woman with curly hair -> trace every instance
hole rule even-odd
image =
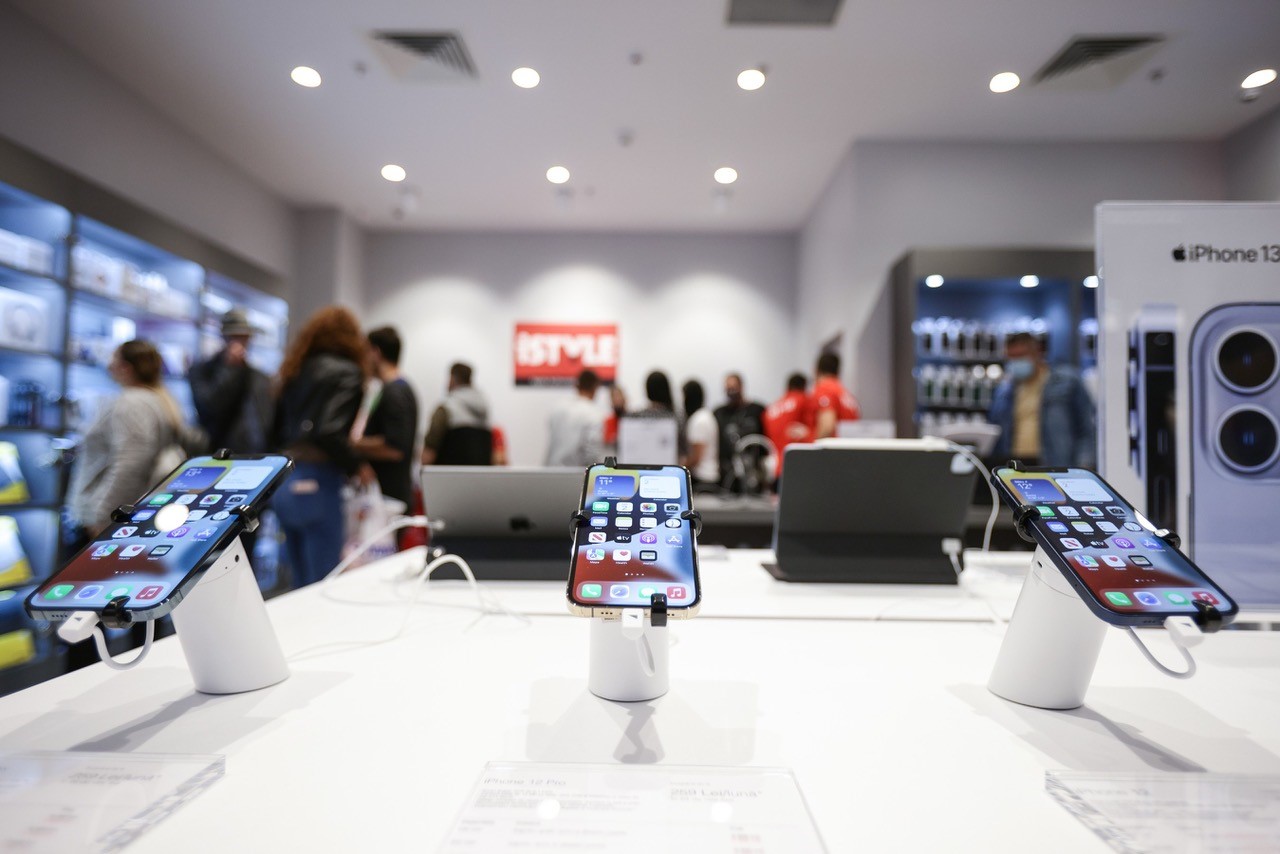
[[[295,461],[294,473],[278,492],[273,504],[286,536],[286,547],[295,588],[320,580],[339,562],[344,538],[343,484],[360,469],[361,459],[354,451],[349,437],[363,396],[366,342],[354,313],[341,306],[327,306],[317,311],[303,327],[287,351],[279,372],[279,396],[274,429],[274,444]]]

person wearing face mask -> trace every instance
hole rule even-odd
[[[1005,379],[995,391],[987,419],[1003,429],[992,457],[999,460],[1016,459],[1027,463],[1058,467],[1073,466],[1092,468],[1096,467],[1095,405],[1078,374],[1069,367],[1050,366],[1046,358],[1044,342],[1030,333],[1020,332],[1009,337],[1006,347]]]
[[[736,373],[730,373],[725,376],[724,387],[727,402],[714,411],[719,430],[718,449],[720,477],[720,484],[735,492],[741,492],[743,485],[734,470],[733,461],[739,440],[747,436],[764,434],[764,405],[745,398],[742,375]],[[757,445],[745,451],[749,456],[748,465],[758,465],[763,458],[764,450]]]

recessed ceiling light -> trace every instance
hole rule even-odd
[[[990,90],[995,93],[1005,93],[1017,88],[1020,84],[1020,78],[1016,73],[1010,72],[1002,72],[995,75],[991,80],[989,86]]]
[[[540,75],[536,70],[528,67],[519,67],[512,72],[511,76],[512,82],[520,88],[529,89],[537,87],[540,82]]]
[[[290,76],[293,81],[299,85],[308,88],[314,88],[320,86],[322,81],[319,73],[313,68],[306,66],[298,66],[293,69]]]
[[[944,278],[942,275],[934,274],[926,277],[925,282],[926,286],[930,288],[940,288],[944,283]]]
[[[1099,278],[1095,275],[1089,275],[1082,281],[1085,288],[1095,289],[1099,287]]]
[[[1261,69],[1247,76],[1241,84],[1241,88],[1246,89],[1254,89],[1271,83],[1277,79],[1277,73],[1275,69]]]
[[[562,166],[553,166],[547,170],[546,175],[547,180],[554,184],[563,184],[569,181],[570,177],[570,173],[568,169]]]
[[[765,82],[765,75],[763,71],[757,68],[752,68],[741,71],[737,78],[737,83],[742,90],[751,91],[757,90],[763,86]]]
[[[1023,288],[1034,288],[1038,286],[1040,282],[1038,276],[1032,275],[1025,275],[1019,280],[1020,284]]]
[[[394,164],[387,164],[382,167],[381,172],[382,177],[388,181],[393,182],[399,182],[404,181],[407,176],[406,170],[401,166]]]
[[[728,167],[721,167],[715,170],[713,177],[717,183],[726,185],[734,183],[738,177],[738,173],[734,168]]]

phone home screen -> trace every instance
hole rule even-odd
[[[587,607],[645,607],[655,593],[665,594],[669,608],[689,608],[698,598],[692,524],[681,515],[690,507],[687,476],[683,469],[673,466],[660,469],[623,470],[594,467],[588,470],[583,509],[587,519],[577,533],[571,584],[572,600]]]
[[[29,607],[40,611],[61,612],[102,609],[113,598],[129,596],[128,607],[136,610],[153,607],[165,601],[189,573],[198,568],[228,530],[237,523],[233,508],[254,502],[288,466],[286,457],[272,456],[246,460],[191,459],[138,503],[129,518],[110,525],[66,566],[38,588],[29,600]]]
[[[1039,515],[1032,522],[1093,594],[1095,599],[1117,614],[1174,613],[1195,613],[1197,600],[1215,606],[1225,613],[1234,611],[1234,603],[1196,567],[1156,535],[1151,525],[1090,471],[1072,468],[1060,473],[1021,472],[1003,468],[997,473],[1004,487],[1021,504],[1035,506]]]

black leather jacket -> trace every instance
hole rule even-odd
[[[298,376],[286,383],[281,392],[277,407],[273,433],[275,446],[287,452],[293,452],[298,459],[311,461],[324,460],[332,462],[349,474],[354,474],[361,462],[351,447],[350,432],[356,418],[363,394],[363,373],[355,362],[335,354],[321,353],[306,358]]]

